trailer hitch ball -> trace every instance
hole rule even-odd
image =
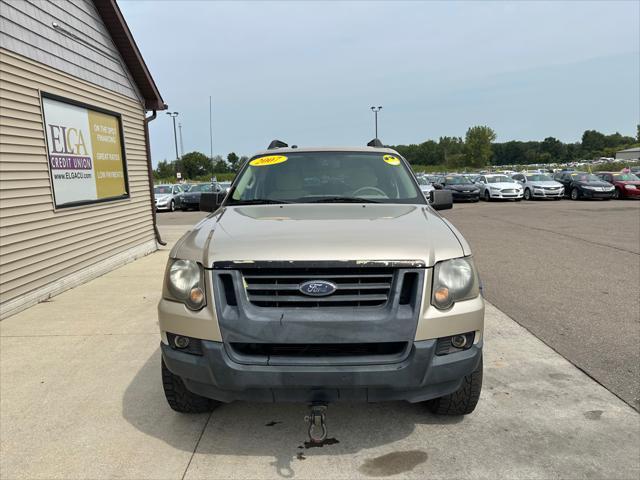
[[[327,405],[325,404],[314,404],[310,406],[309,415],[305,416],[305,421],[309,424],[308,433],[311,443],[322,443],[327,437],[326,417]]]

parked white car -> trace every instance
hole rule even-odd
[[[523,196],[523,188],[520,183],[506,175],[498,174],[487,174],[479,176],[475,179],[475,183],[480,190],[480,197],[488,201],[495,199],[506,199],[518,201],[522,200]]]
[[[431,196],[431,191],[432,193],[435,189],[432,184],[427,177],[423,176],[417,177],[417,178],[420,189],[427,200],[430,200]]]

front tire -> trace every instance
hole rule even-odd
[[[456,391],[451,394],[442,397],[427,401],[427,407],[432,413],[440,415],[464,415],[472,413],[476,407],[479,399],[482,386],[483,370],[483,363],[481,358],[477,369],[469,375],[464,377],[461,387]]]
[[[578,189],[574,187],[571,191],[570,196],[571,200],[577,200],[581,197],[580,196]]]
[[[169,210],[170,212],[174,212],[175,210],[175,201],[173,200],[171,200]]]
[[[524,192],[524,200],[526,200],[528,201],[532,199],[531,192],[527,187]]]
[[[622,197],[621,192],[619,188],[615,188],[613,198],[617,200],[621,199]]]
[[[166,366],[164,360],[162,360],[162,380],[164,393],[169,406],[175,411],[182,413],[206,413],[211,411],[218,406],[220,402],[200,396],[189,391],[180,377],[172,373]]]
[[[491,199],[490,194],[488,190],[485,190],[484,194],[484,198],[487,202],[491,201]]]

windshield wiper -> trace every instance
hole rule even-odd
[[[278,204],[289,204],[294,202],[287,201],[283,200],[261,199],[250,199],[246,200],[232,200],[228,205],[257,205]]]
[[[336,196],[334,197],[328,197],[317,199],[312,200],[308,200],[304,203],[381,203],[377,201],[369,199],[352,197],[346,197]]]

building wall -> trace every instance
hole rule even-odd
[[[621,151],[616,153],[616,159],[627,160],[636,160],[640,159],[640,149],[635,149],[637,150],[629,150]]]
[[[139,99],[140,95],[130,78],[129,74],[105,26],[97,12],[91,0],[22,0],[12,1],[0,0],[0,45],[4,48],[94,84],[122,94],[133,99]]]
[[[36,302],[156,249],[153,229],[144,130],[144,111],[140,102],[126,95],[112,91],[4,49],[0,49],[0,192],[0,319]],[[122,118],[130,194],[130,199],[55,210],[52,195],[43,125],[40,90],[120,113]]]

